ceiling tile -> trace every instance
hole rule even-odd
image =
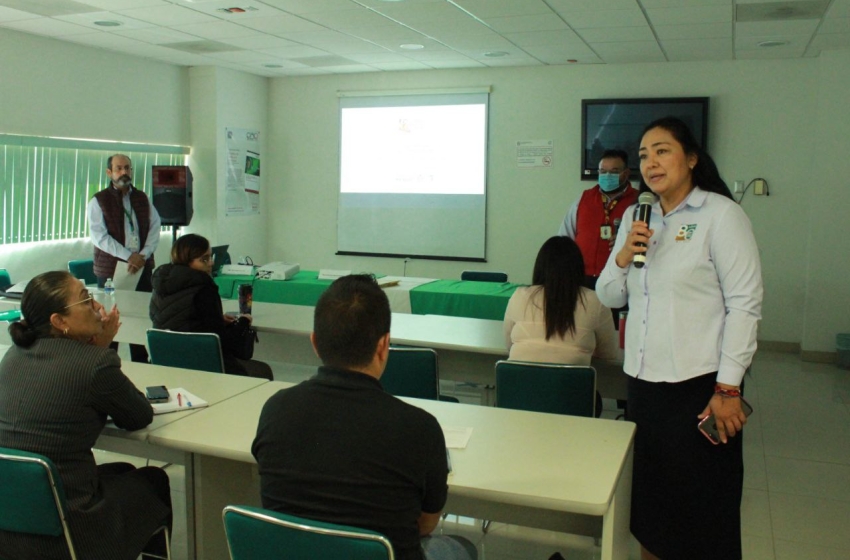
[[[691,24],[695,22],[704,23],[720,23],[731,22],[733,19],[733,11],[731,5],[722,5],[718,6],[696,6],[677,8],[666,8],[648,9],[647,14],[651,24],[654,26],[659,25],[682,25]]]
[[[654,41],[655,37],[649,27],[645,25],[638,27],[626,27],[606,28],[598,29],[590,28],[578,30],[578,35],[589,43],[595,43],[645,41]]]
[[[196,41],[198,37],[166,28],[160,27],[153,27],[145,29],[115,31],[112,33],[147,43],[152,44],[174,43],[184,41]]]
[[[264,49],[256,49],[260,52],[268,53],[268,54],[285,59],[300,58],[315,56],[326,56],[328,52],[317,48],[306,45],[297,45],[288,47]]]
[[[27,19],[32,19],[42,17],[37,14],[30,12],[0,6],[0,22],[7,21],[13,21]]]
[[[408,61],[396,62],[383,62],[371,63],[370,65],[381,70],[388,71],[415,70],[426,70],[431,68],[430,66],[413,60],[406,60]]]
[[[741,52],[747,50],[770,51],[781,54],[786,56],[794,52],[794,57],[801,56],[812,37],[808,35],[787,36],[767,35],[758,37],[740,37],[735,39],[735,47],[736,55]],[[788,44],[780,46],[770,47],[759,47],[758,44],[767,41],[786,41]],[[765,58],[776,58],[772,55]]]
[[[275,17],[280,16],[286,13],[283,11],[260,2],[249,0],[218,0],[199,2],[188,2],[185,0],[172,0],[176,3],[189,9],[206,14],[215,18],[237,23],[247,19]],[[232,13],[223,11],[232,8],[241,8],[245,10],[244,12],[236,12]]]
[[[733,25],[730,21],[723,23],[694,23],[682,25],[672,25],[654,26],[653,28],[660,40],[713,39],[731,39],[733,35]]]
[[[641,42],[613,43],[591,43],[590,46],[595,52],[607,62],[609,56],[616,55],[623,55],[631,53],[637,55],[650,57],[658,55],[663,58],[663,54],[658,44],[654,41],[643,41]]]
[[[484,20],[488,25],[496,31],[501,33],[541,31],[563,30],[568,28],[562,19],[558,16],[554,14],[548,15],[531,15],[491,18]]]
[[[454,18],[472,18],[457,7],[444,1],[438,2],[429,2],[413,3],[409,2],[397,3],[389,3],[379,2],[380,6],[376,8],[376,11],[398,21],[411,25],[420,22],[434,22],[449,21]]]
[[[438,69],[472,68],[482,68],[486,66],[477,61],[468,58],[466,59],[434,60],[427,61],[427,64],[433,68]]]
[[[284,33],[298,32],[317,31],[326,30],[326,28],[293,15],[283,15],[269,18],[254,18],[241,22],[245,27],[249,27],[256,30],[276,35]]]
[[[573,29],[594,28],[629,27],[647,25],[646,19],[641,11],[637,9],[629,9],[627,10],[601,10],[578,12],[559,12],[560,14]]]
[[[220,41],[245,49],[250,49],[254,50],[261,49],[294,46],[299,44],[292,41],[278,37],[257,32],[256,34],[250,36],[224,39]]]
[[[506,50],[504,49],[515,47],[512,43],[500,35],[494,34],[483,34],[481,35],[443,37],[439,37],[440,41],[452,48],[458,50],[477,50],[481,51],[490,50]]]
[[[319,12],[313,12],[300,16],[305,19],[324,26],[337,29],[345,29],[380,26],[384,25],[391,24],[392,20],[374,11],[364,8],[355,9],[339,10]]]
[[[304,14],[314,12],[319,12],[350,9],[357,6],[350,0],[262,0],[264,4],[269,5],[293,14]]]
[[[577,44],[566,47],[542,46],[527,47],[525,50],[534,57],[552,63],[553,59],[559,59],[565,62],[570,59],[577,59],[583,62],[589,58],[598,58],[593,50],[588,46],[584,44]]]
[[[321,67],[329,72],[338,74],[353,73],[376,72],[381,71],[369,65],[355,64],[350,65]]]
[[[562,30],[558,31],[548,31],[521,33],[507,33],[503,36],[515,44],[523,47],[530,46],[544,46],[549,45],[553,46],[573,44],[583,44],[583,41],[579,35],[570,30]]]
[[[732,60],[734,56],[731,40],[720,38],[722,39],[705,39],[698,41],[694,41],[685,39],[667,40],[662,42],[662,46],[667,56],[667,60],[674,61],[724,60]]]
[[[850,17],[850,0],[833,0],[833,1],[829,8],[827,13],[827,17]]]
[[[347,58],[356,62],[367,64],[398,62],[405,62],[411,60],[411,59],[399,54],[391,52],[383,52],[379,53],[363,53],[347,55]]]
[[[514,57],[491,58],[477,59],[489,67],[499,67],[522,66],[539,66],[544,65],[544,63],[530,56],[518,56]]]
[[[218,40],[252,36],[256,35],[257,31],[237,24],[221,21],[217,22],[203,23],[172,26],[171,28],[177,31],[205,38]]]
[[[435,37],[444,36],[448,34],[453,35],[478,34],[492,31],[487,25],[473,18],[467,17],[462,18],[458,18],[448,21],[421,22],[409,25],[413,29],[422,33]]]
[[[251,63],[274,62],[279,58],[268,54],[255,51],[245,50],[238,51],[210,53],[204,56],[207,56],[214,59],[237,63]]]
[[[60,37],[81,34],[91,33],[91,29],[86,27],[50,18],[39,18],[37,19],[31,19],[0,22],[0,26],[6,27],[20,31],[53,37]]]
[[[213,22],[217,21],[217,19],[208,15],[176,5],[168,5],[168,6],[140,8],[121,10],[115,12],[133,18],[164,26],[169,26],[196,23]]]
[[[726,6],[731,6],[734,4],[733,0],[639,0],[645,9],[664,8],[692,7],[697,6],[717,6],[721,5]],[[741,0],[737,1],[741,4]],[[771,1],[775,0],[767,0]]]
[[[836,34],[819,34],[811,41],[811,47],[820,50],[830,50],[850,47],[850,33],[840,33]]]
[[[824,15],[831,0],[798,0],[796,1],[772,2],[752,2],[748,3],[738,2],[735,8],[735,18],[737,22],[756,21],[785,21],[795,19],[820,19]]]
[[[165,0],[77,0],[78,3],[89,5],[104,10],[114,11],[118,10],[147,7],[158,7],[171,5]]]
[[[773,35],[811,35],[817,28],[821,20],[791,20],[787,21],[749,22],[737,22],[735,25],[735,37],[743,37]]]
[[[88,32],[88,33],[70,36],[65,40],[75,43],[104,48],[108,48],[117,49],[121,47],[127,47],[140,46],[142,42],[125,37],[114,35],[116,34],[101,32]]]
[[[566,11],[575,11],[610,10],[633,9],[636,5],[636,0],[547,0],[547,3],[554,9],[559,12]]]
[[[119,29],[123,30],[149,28],[154,27],[154,24],[110,12],[91,12],[91,13],[57,16],[53,18],[55,19],[68,22],[94,29],[105,31],[115,31]],[[119,28],[114,27],[108,28],[94,24],[97,21],[115,21],[121,23]]]
[[[49,17],[99,11],[98,9],[88,5],[70,0],[2,0],[2,3],[5,7],[21,11],[29,12],[37,15]]]
[[[819,30],[819,34],[846,33],[850,32],[850,17],[846,18],[833,18],[824,20]]]
[[[541,0],[449,0],[450,2],[459,6],[479,18],[484,19],[498,17],[528,15],[543,14],[551,14],[552,10]]]

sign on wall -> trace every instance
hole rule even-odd
[[[226,128],[226,177],[225,216],[259,214],[260,188],[260,131],[237,128]]]

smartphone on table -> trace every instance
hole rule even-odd
[[[169,398],[169,394],[168,390],[166,386],[150,386],[146,388],[146,395],[149,402],[154,403],[159,403],[168,402]]]
[[[716,445],[721,443],[714,416],[715,415],[711,414],[699,422],[698,428],[711,443]],[[749,417],[753,412],[752,406],[742,397],[740,396],[741,406],[746,416]]]

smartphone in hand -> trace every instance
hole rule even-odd
[[[150,386],[146,388],[146,395],[149,402],[154,403],[159,403],[168,402],[169,398],[169,394],[168,389],[164,386]]]
[[[715,415],[711,414],[698,423],[698,428],[711,443],[715,445],[721,443],[714,416]],[[742,396],[740,399],[742,408],[746,416],[749,417],[753,412],[753,408]]]

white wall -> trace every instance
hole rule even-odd
[[[40,136],[52,136],[180,145],[189,145],[188,92],[188,71],[180,67],[12,31],[0,28],[0,133]],[[67,268],[67,260],[92,257],[91,243],[85,239],[65,242],[0,246],[0,268],[8,268],[14,282],[28,279],[42,271]],[[169,240],[165,235],[155,255],[158,263],[168,262]]]
[[[273,79],[270,96],[270,145],[276,156],[265,169],[284,187],[269,194],[279,218],[269,222],[269,257],[300,263],[304,269],[338,268],[400,274],[403,266],[400,259],[335,256],[338,179],[338,90],[393,90],[491,85],[487,253],[487,265],[415,260],[408,265],[408,275],[450,278],[469,267],[506,270],[513,281],[528,282],[539,245],[556,232],[567,206],[592,184],[578,180],[580,160],[580,103],[582,98],[685,96],[712,96],[709,148],[727,182],[763,177],[770,181],[771,197],[756,197],[749,193],[742,204],[753,222],[762,255],[766,293],[760,338],[764,340],[803,343],[803,312],[818,300],[817,313],[831,315],[830,328],[848,328],[846,314],[808,288],[832,254],[822,243],[809,244],[812,229],[803,217],[823,209],[835,213],[832,197],[812,190],[816,152],[824,145],[834,146],[819,169],[831,168],[839,155],[850,151],[846,128],[832,121],[828,126],[818,120],[819,97],[837,112],[850,83],[849,64],[823,64],[817,59],[575,66],[386,73]],[[554,169],[517,169],[513,144],[520,139],[554,139],[556,148]],[[822,351],[835,350],[822,334],[806,338],[806,348]],[[812,257],[809,274],[804,264]]]

